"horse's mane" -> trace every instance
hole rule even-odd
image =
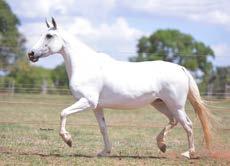
[[[62,38],[66,44],[68,47],[68,45],[76,49],[79,48],[86,50],[89,54],[94,55],[99,59],[101,59],[103,61],[115,61],[115,59],[114,59],[109,55],[103,52],[99,52],[90,47],[86,44],[77,38],[77,36],[69,33],[62,29],[60,29],[59,32]]]

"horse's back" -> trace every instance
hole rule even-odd
[[[182,78],[185,76],[182,66],[168,62],[162,61],[148,61],[144,62],[120,62],[108,64],[104,71],[107,81],[115,81],[116,84],[127,84],[131,84],[128,86],[135,86],[135,89],[139,85],[145,86],[152,85],[168,83],[178,82]]]

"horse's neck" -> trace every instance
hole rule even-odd
[[[91,62],[95,62],[96,57],[96,55],[95,57],[96,52],[80,41],[72,38],[67,38],[65,42],[65,45],[61,52],[61,53],[63,56],[65,62],[66,70],[70,81],[70,78],[71,80],[73,74],[80,70],[79,68],[85,67],[88,66],[93,67]],[[94,64],[95,65],[97,63],[94,63]]]
[[[72,73],[72,66],[70,57],[68,52],[66,52],[63,50],[61,54],[63,55],[65,66],[66,70],[69,80],[71,79]]]

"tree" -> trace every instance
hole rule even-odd
[[[15,89],[12,91],[19,93],[23,92],[36,93],[40,93],[47,94],[45,93],[54,94],[69,94],[69,90],[67,90],[68,84],[68,78],[66,73],[64,64],[58,66],[54,69],[52,70],[30,65],[27,61],[23,60],[18,60],[15,65],[12,66],[11,71],[9,74],[4,77],[0,77],[0,84],[2,84],[4,88],[9,89]]]
[[[15,63],[18,59],[24,55],[24,47],[25,39],[19,32],[16,26],[20,24],[20,23],[19,19],[14,15],[9,6],[4,0],[0,0],[0,70],[4,69],[9,70],[8,66]]]
[[[128,60],[133,61],[143,61],[162,60],[171,62],[179,64],[195,72],[200,71],[202,75],[203,80],[207,80],[212,70],[212,63],[208,61],[208,57],[214,57],[214,53],[212,49],[208,46],[207,46],[202,42],[197,41],[190,35],[179,32],[181,31],[170,29],[165,30],[159,30],[154,33],[148,37],[144,36],[139,39],[137,46],[137,50],[138,56],[136,57],[132,57]]]
[[[68,77],[66,71],[65,66],[66,65],[62,64],[58,66],[52,71],[51,76],[52,79],[56,87],[57,86],[63,86],[68,87]]]
[[[209,81],[209,87],[208,91],[210,95],[212,95],[217,96],[221,98],[225,97],[229,97],[230,95],[230,67],[217,67],[213,75]]]
[[[11,80],[11,82],[13,81],[16,86],[15,88],[16,92],[26,92],[24,91],[33,92],[41,92],[42,86],[44,83],[45,81],[50,87],[52,84],[51,75],[51,71],[48,69],[43,68],[41,67],[31,66],[28,62],[23,60],[20,60],[16,62],[16,63],[12,68],[10,73],[7,77],[7,80]],[[6,81],[5,85],[10,84],[10,81],[8,84]]]

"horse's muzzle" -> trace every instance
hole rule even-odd
[[[29,60],[33,62],[37,62],[39,58],[40,57],[35,57],[34,54],[34,52],[32,51],[28,53]]]

